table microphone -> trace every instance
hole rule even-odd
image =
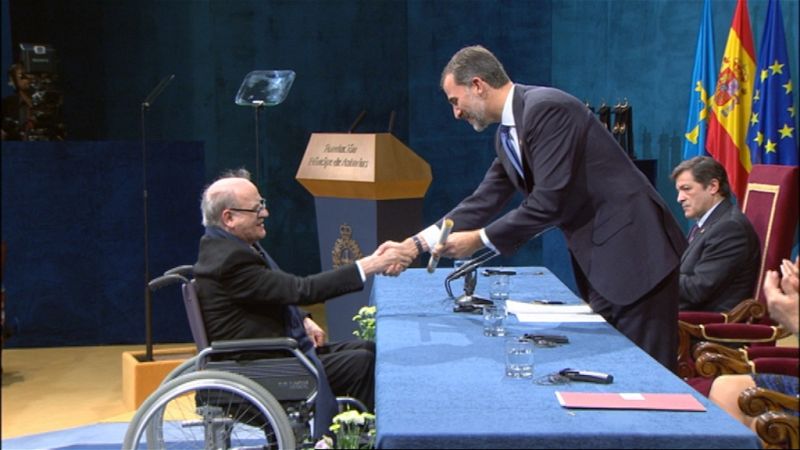
[[[438,244],[443,245],[445,244],[450,233],[453,227],[454,223],[451,219],[447,218],[443,222],[443,226],[441,232],[438,242]],[[432,254],[430,258],[428,263],[427,270],[429,273],[433,273],[438,265],[439,257]]]

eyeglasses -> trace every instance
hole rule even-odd
[[[254,213],[258,216],[262,211],[266,209],[266,200],[262,198],[259,202],[260,203],[257,207],[253,209],[233,208],[226,208],[233,211]]]

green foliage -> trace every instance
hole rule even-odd
[[[359,328],[353,332],[354,335],[364,340],[374,341],[375,337],[376,321],[375,317],[376,313],[376,306],[366,306],[361,308],[355,316],[353,316],[353,320],[357,323]]]

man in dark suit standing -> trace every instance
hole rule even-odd
[[[753,297],[760,264],[760,250],[759,239],[749,220],[730,200],[731,193],[725,168],[712,158],[699,156],[683,162],[674,169],[671,176],[678,192],[677,201],[681,204],[686,218],[698,221],[690,231],[689,245],[682,257],[680,268],[680,310],[728,311],[744,299]]]
[[[270,215],[257,188],[250,180],[246,170],[227,173],[203,192],[201,207],[206,233],[200,240],[198,260],[194,267],[198,295],[209,341],[277,337],[291,337],[298,341],[299,347],[315,364],[323,377],[315,405],[315,438],[326,432],[336,411],[335,396],[352,396],[362,401],[371,411],[374,406],[374,343],[360,340],[326,343],[324,331],[298,306],[319,303],[337,296],[362,289],[367,276],[385,271],[391,264],[409,264],[412,260],[392,250],[373,254],[341,267],[306,277],[300,277],[281,271],[258,242],[266,236],[264,221]]]
[[[496,157],[477,189],[445,216],[454,220],[455,227],[444,246],[435,247],[441,221],[400,244],[410,255],[431,250],[445,257],[464,258],[485,247],[510,255],[532,238],[552,227],[557,227],[564,233],[572,259],[577,282],[582,295],[596,312],[666,367],[675,370],[677,354],[678,266],[686,242],[681,230],[657,193],[608,131],[585,105],[572,96],[553,88],[514,84],[493,54],[480,45],[459,50],[443,70],[441,84],[456,118],[467,121],[478,132],[495,123],[500,123],[495,138]],[[516,191],[522,193],[525,200],[516,208],[496,219]],[[401,270],[395,267],[389,273]]]

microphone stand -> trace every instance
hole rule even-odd
[[[264,101],[260,100],[255,100],[251,103],[254,105],[255,141],[255,155],[256,177],[256,186],[260,188],[261,184],[260,169],[260,162],[259,139],[259,111],[264,107]]]
[[[145,334],[146,346],[145,361],[153,361],[152,324],[152,308],[151,293],[148,285],[149,281],[148,226],[148,213],[147,172],[146,141],[145,126],[145,114],[154,101],[173,79],[175,75],[171,74],[163,79],[150,93],[141,104],[141,117],[142,155],[142,175],[143,197],[144,242],[143,246],[144,260],[144,282],[145,314]]]
[[[493,301],[474,295],[474,291],[477,283],[477,267],[498,255],[493,251],[488,251],[467,262],[461,267],[455,270],[445,278],[445,287],[450,298],[454,298],[450,284],[451,281],[463,277],[465,278],[464,285],[464,293],[455,300],[454,312],[473,312],[485,305],[493,304]]]

